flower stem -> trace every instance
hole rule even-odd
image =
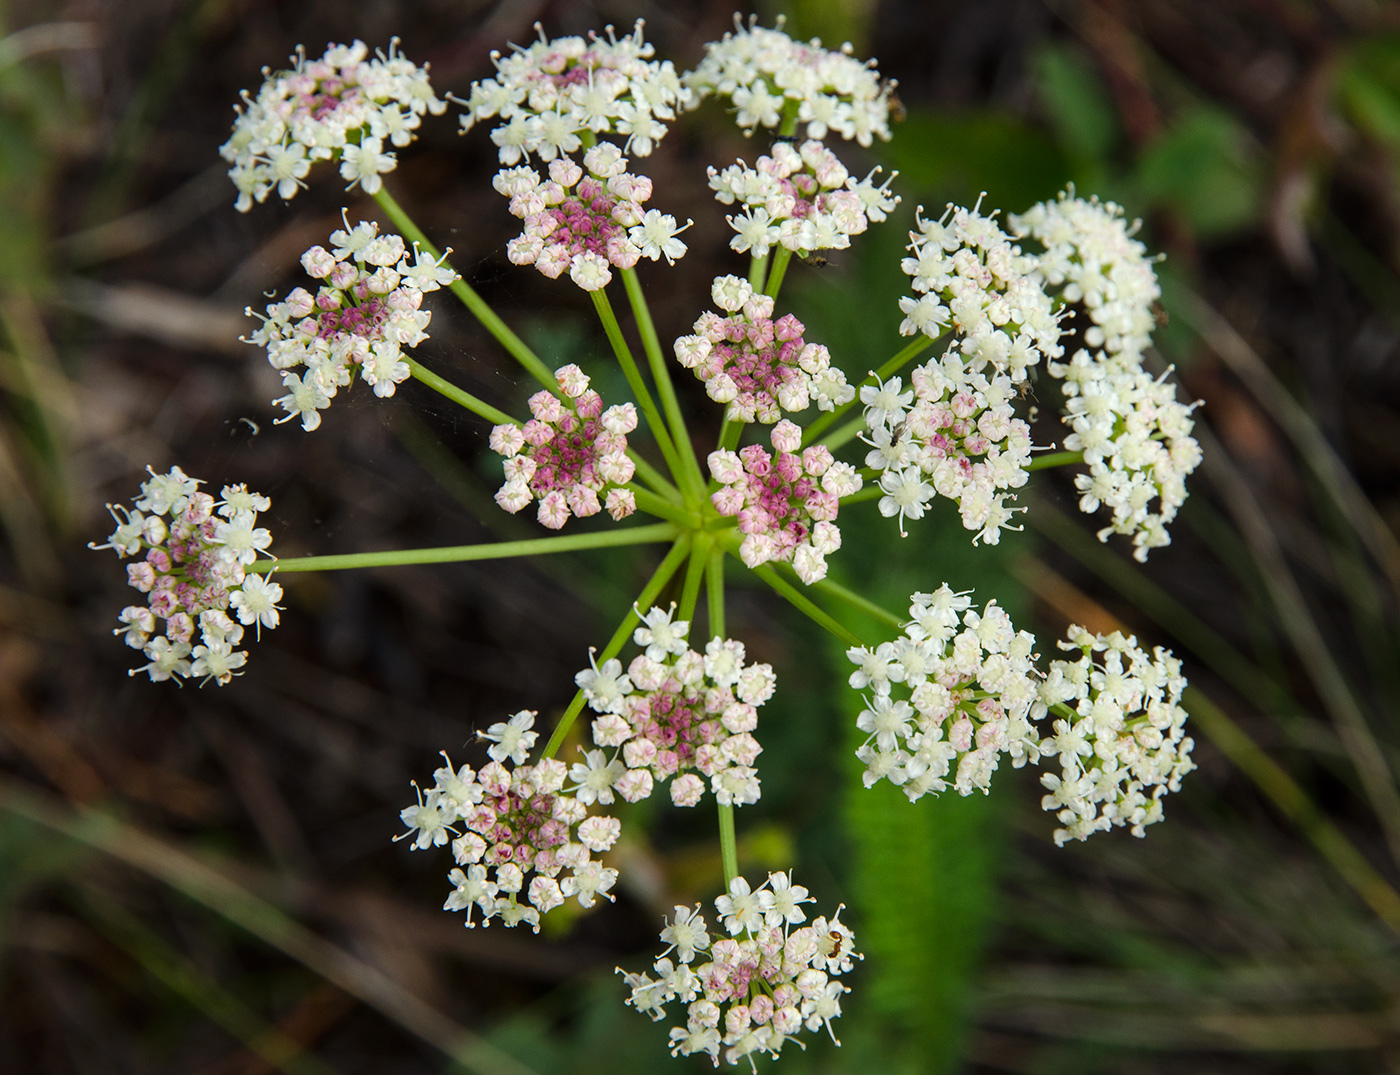
[[[830,450],[834,451],[853,440],[865,426],[865,419],[863,415],[852,419],[822,440],[821,443]]]
[[[669,541],[677,538],[680,529],[670,521],[644,526],[605,530],[591,533],[471,545],[372,552],[260,561],[248,567],[249,572],[301,572],[489,560]]]
[[[836,582],[827,577],[814,583],[813,587],[836,598],[869,615],[898,629],[904,625],[904,619],[880,605]]]
[[[874,500],[886,494],[877,481],[867,483],[861,490],[846,497],[841,498],[841,504],[846,505]]]
[[[780,246],[775,248],[771,271],[768,277],[763,293],[776,300],[792,256],[792,251],[786,247]]]
[[[522,425],[521,421],[488,404],[429,370],[416,360],[404,354],[403,359],[407,363],[414,378],[471,412],[496,424]]]
[[[590,293],[606,334],[622,369],[631,387],[656,442],[673,477],[681,486],[685,484],[682,478],[683,469],[677,451],[654,399],[649,391],[623,334],[605,290],[599,289]]]
[[[635,450],[629,447],[627,454],[634,464],[638,476],[666,499],[678,505],[681,503],[681,495],[674,485],[658,470]]]
[[[1026,467],[1026,471],[1032,471],[1076,464],[1083,461],[1084,456],[1082,451],[1063,451],[1035,457]]]
[[[915,339],[857,385],[857,395],[851,402],[835,407],[832,411],[820,416],[807,426],[804,435],[804,444],[812,443],[848,410],[859,402],[859,387],[874,386],[877,380],[882,381],[896,372],[936,341],[920,333]]]
[[[702,500],[705,482],[668,370],[656,329],[637,274],[633,267],[621,272],[631,308],[639,330],[651,372],[671,427],[672,434],[686,470],[677,476],[678,483],[684,490],[688,479],[692,487],[690,493]]]
[[[725,556],[723,547],[717,544],[711,551],[706,567],[706,585],[709,622],[709,632],[711,637],[724,636],[725,632],[724,571]]]
[[[633,483],[629,483],[624,487],[633,493],[638,509],[676,524],[684,529],[695,530],[701,526],[701,520],[698,514],[674,503]]]
[[[465,281],[459,278],[448,286],[453,293],[479,321],[531,375],[547,388],[553,390],[558,386],[554,374]],[[385,184],[372,196],[390,218],[400,233],[434,259],[440,259],[441,255],[389,192]]]
[[[660,564],[627,613],[612,637],[595,659],[601,663],[616,656],[640,619],[637,610],[640,606],[651,607],[663,588],[667,585],[689,553],[691,538],[690,533],[682,533],[676,539],[670,551]],[[584,696],[581,688],[575,695],[562,715],[542,753],[542,759],[552,758],[558,751],[584,704]]]
[[[728,891],[731,883],[739,876],[737,856],[737,845],[734,821],[734,810],[732,804],[718,804],[718,810],[721,856],[725,878],[725,890]]]
[[[692,544],[677,615],[680,620],[693,621],[701,584],[714,542],[714,538],[710,533],[702,531],[695,534]]]
[[[752,256],[748,279],[750,286],[756,291],[761,291],[766,277],[771,251],[761,256]]]
[[[812,620],[838,638],[850,645],[857,646],[865,645],[861,639],[823,610],[779,575],[771,564],[765,564],[753,569],[754,573],[766,583],[779,595]]]

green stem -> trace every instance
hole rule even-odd
[[[637,475],[651,486],[658,493],[679,506],[682,499],[678,489],[658,470],[635,450],[629,448],[627,454],[635,465]]]
[[[633,493],[638,509],[676,524],[682,528],[690,530],[700,529],[702,520],[698,514],[638,486],[633,482],[624,487]]]
[[[849,409],[859,403],[859,389],[868,386],[874,386],[877,381],[883,381],[937,341],[920,333],[915,339],[857,385],[856,395],[851,402],[835,407],[832,411],[820,416],[807,426],[804,433],[804,444],[811,444]]]
[[[854,418],[822,440],[821,443],[829,449],[835,451],[857,437],[859,433],[865,426],[865,419],[863,413],[860,417]]]
[[[693,621],[701,586],[714,542],[713,535],[702,531],[695,534],[692,544],[677,615],[680,620]]]
[[[768,268],[771,251],[760,257],[752,256],[748,277],[748,281],[752,289],[757,292],[762,291]]]
[[[702,500],[705,482],[669,373],[658,335],[635,268],[623,269],[621,274],[649,363],[650,369],[670,425],[672,433],[687,470],[677,476],[678,483],[685,489],[687,473],[692,487],[690,491],[698,500]]]
[[[555,375],[463,279],[459,278],[448,286],[453,293],[479,321],[531,375],[550,390],[558,389]],[[397,202],[389,192],[387,186],[383,184],[373,196],[402,235],[434,259],[441,259],[440,253]]]
[[[734,809],[732,804],[718,804],[718,813],[721,853],[721,857],[725,878],[725,888],[727,893],[731,884],[739,875],[737,853],[737,845],[734,821]]]
[[[429,370],[416,360],[406,355],[401,355],[409,367],[414,378],[471,412],[496,424],[522,425],[521,421],[490,405],[461,389]]]
[[[612,637],[604,648],[594,659],[600,664],[616,656],[620,651],[640,619],[637,611],[639,607],[651,607],[663,588],[667,585],[689,553],[691,534],[684,533],[677,537],[673,546],[636,599]],[[582,690],[578,690],[562,715],[542,753],[542,759],[552,758],[559,749],[582,708],[585,701]]]
[[[248,572],[285,573],[489,560],[669,541],[677,537],[680,529],[670,521],[649,525],[606,530],[592,533],[472,545],[305,557],[277,560],[262,560],[248,567]]]
[[[725,632],[724,570],[725,556],[723,547],[716,545],[712,550],[706,568],[706,585],[709,620],[709,632],[711,637],[723,637]]]
[[[605,290],[599,289],[590,293],[606,334],[622,369],[637,399],[647,423],[673,477],[681,486],[685,484],[682,478],[683,470],[679,456],[656,404],[647,387],[624,336]]]
[[[763,293],[776,300],[792,256],[792,250],[779,245],[775,250],[772,265]]]
[[[855,608],[868,614],[876,619],[889,624],[898,629],[902,629],[905,619],[889,611],[882,606],[828,578],[824,578],[813,584],[814,588],[845,602]]]
[[[1083,462],[1083,451],[1062,451],[1040,456],[1033,459],[1026,467],[1027,471],[1032,471],[1076,464]]]
[[[885,494],[883,489],[879,486],[878,481],[868,483],[859,491],[846,497],[841,498],[841,505],[847,505],[877,499]]]
[[[847,628],[832,617],[780,576],[771,564],[765,564],[753,569],[754,573],[766,583],[777,593],[805,615],[839,639],[853,646],[864,646],[862,640]]]

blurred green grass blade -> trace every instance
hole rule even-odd
[[[84,912],[108,939],[124,950],[152,978],[202,1012],[272,1067],[292,1075],[334,1075],[335,1070],[292,1040],[208,976],[112,899],[109,893],[98,893],[90,884],[79,887]]]
[[[1076,157],[1079,168],[1102,172],[1104,163],[1119,142],[1121,133],[1114,102],[1095,67],[1081,51],[1057,42],[1046,42],[1033,56],[1032,67],[1038,94],[1060,143]],[[1075,177],[1082,183],[1090,183],[1090,176],[1086,174]]]

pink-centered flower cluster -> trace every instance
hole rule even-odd
[[[505,482],[497,492],[495,502],[512,514],[538,499],[538,520],[547,527],[559,530],[572,514],[583,519],[605,509],[617,521],[635,512],[635,496],[623,486],[631,480],[636,467],[627,454],[627,435],[637,427],[636,407],[630,402],[604,409],[601,397],[589,387],[590,380],[577,365],[570,364],[555,371],[562,397],[543,389],[528,400],[533,417],[522,427],[504,423],[493,428],[489,442],[492,449],[505,457]]]
[[[241,642],[245,626],[277,627],[282,588],[263,574],[246,570],[271,543],[269,530],[257,526],[257,513],[269,510],[270,500],[239,485],[223,487],[220,501],[197,489],[201,483],[174,467],[166,474],[151,473],[132,509],[109,503],[108,508],[118,525],[105,544],[89,547],[114,550],[121,558],[146,554],[127,568],[129,584],[147,597],[147,604],[126,607],[119,616],[122,626],[115,630],[131,648],[141,650],[149,663],[129,673],[146,672],[152,681],[192,677],[227,685],[247,661],[247,652],[233,649]]]
[[[693,105],[694,93],[682,85],[671,61],[653,61],[654,47],[643,39],[643,21],[637,20],[632,34],[617,39],[609,25],[606,40],[592,32],[587,39],[575,36],[546,40],[540,23],[535,25],[541,39],[524,48],[513,45],[510,55],[490,54],[498,74],[473,84],[461,120],[464,131],[483,120],[498,118],[500,122],[490,133],[503,165],[512,165],[533,154],[546,161],[575,152],[582,144],[581,133],[625,135],[627,149],[639,156],[648,156],[679,108]]]
[[[598,895],[608,899],[618,873],[592,857],[611,848],[621,831],[617,818],[589,814],[585,804],[564,789],[567,773],[564,763],[550,758],[533,765],[523,764],[535,735],[530,731],[535,713],[525,710],[488,731],[490,762],[477,771],[466,765],[454,769],[450,761],[434,772],[434,787],[418,793],[417,802],[400,812],[407,829],[398,839],[411,838],[415,850],[450,844],[457,865],[448,876],[454,887],[443,909],[467,911],[466,926],[474,927],[473,911],[479,911],[486,926],[496,917],[509,927],[525,922],[538,931],[541,916],[574,896],[585,909],[593,906]]]
[[[245,212],[275,189],[284,200],[294,197],[314,161],[340,159],[342,177],[373,195],[382,186],[381,175],[396,167],[395,154],[383,151],[386,141],[401,147],[410,143],[424,113],[441,114],[446,107],[429,85],[426,65],[421,69],[396,52],[397,40],[393,41],[388,55],[369,59],[366,44],[331,45],[320,59],[308,61],[301,49],[292,57],[293,69],[274,73],[264,67],[264,82],[255,99],[244,93],[231,137],[219,151],[233,165],[229,174],[239,192],[236,209]]]
[[[1040,739],[1032,722],[1044,715],[1032,664],[1035,638],[1026,631],[1017,632],[1004,610],[991,600],[980,613],[970,608],[970,599],[945,585],[935,593],[913,593],[904,636],[873,648],[851,647],[846,655],[858,667],[848,680],[853,687],[872,692],[856,724],[868,737],[855,754],[866,767],[864,782],[868,788],[881,778],[901,787],[911,801],[951,785],[963,796],[977,789],[987,792],[1001,755],[1008,754],[1017,768],[1040,757]]]
[[[439,259],[430,258],[415,246],[411,253],[397,234],[379,235],[376,223],[363,222],[331,233],[331,251],[315,245],[302,256],[301,263],[308,275],[323,282],[315,294],[298,286],[283,301],[267,305],[265,317],[248,308],[247,315],[261,317],[262,324],[245,341],[267,348],[268,363],[281,372],[287,394],[274,402],[288,412],[279,422],[300,417],[304,430],[315,430],[338,389],[350,385],[357,375],[381,398],[393,395],[396,386],[412,374],[401,350],[425,341],[431,312],[421,309],[423,294],[455,281],[459,276]]]
[[[721,515],[736,516],[743,539],[738,553],[750,568],[774,560],[792,563],[799,577],[809,585],[827,574],[826,555],[839,549],[842,537],[836,523],[839,499],[857,492],[863,483],[852,465],[834,460],[829,450],[820,444],[801,450],[802,429],[786,419],[777,423],[771,431],[772,455],[760,445],[749,445],[737,452],[722,450],[712,452],[707,459],[711,475],[724,486],[712,495],[712,502]]]
[[[667,1005],[677,1000],[686,1005],[686,1022],[670,1029],[672,1055],[708,1054],[718,1067],[721,1056],[730,1066],[761,1052],[777,1058],[784,1044],[805,1029],[817,1033],[824,1025],[835,1042],[831,1021],[841,1015],[840,999],[849,989],[838,980],[861,956],[853,950],[854,936],[836,914],[807,922],[802,904],[811,902],[806,888],[792,883],[790,874],[774,873],[755,891],[743,877],[736,877],[714,906],[730,936],[712,940],[698,907],[676,906],[674,919],[659,934],[667,948],[653,966],[656,976],[619,971],[632,991],[627,1003],[657,1021],[667,1018]]]
[[[856,180],[831,150],[818,140],[808,140],[799,147],[781,141],[751,169],[741,161],[722,170],[708,169],[709,183],[722,205],[739,204],[744,211],[726,218],[736,233],[731,248],[762,258],[776,245],[803,254],[818,250],[849,248],[852,236],[863,233],[870,223],[882,222],[901,200],[887,190],[894,176],[877,187],[873,181],[877,168],[863,180]]]
[[[528,165],[499,171],[493,183],[498,192],[510,199],[510,212],[525,222],[523,233],[508,243],[507,255],[515,265],[532,265],[552,280],[566,272],[580,288],[590,291],[602,289],[611,280],[611,268],[630,269],[644,256],[654,261],[664,256],[669,264],[686,252],[685,244],[676,237],[685,227],[678,227],[674,217],[643,206],[653,192],[650,178],[626,172],[627,161],[616,147],[604,142],[586,151],[582,166],[566,156],[550,161],[547,181]]]
[[[741,642],[717,637],[708,641],[703,655],[688,648],[689,621],[672,621],[673,604],[670,611],[655,606],[645,616],[633,639],[646,650],[631,661],[626,674],[615,657],[577,674],[576,681],[592,709],[601,714],[591,725],[595,745],[616,751],[621,761],[613,786],[623,798],[634,802],[651,795],[655,782],[669,780],[672,801],[679,806],[695,806],[703,796],[705,776],[718,803],[739,805],[756,802],[761,794],[755,761],[762,749],[752,733],[757,725],[757,710],[773,693],[776,679],[769,664],[745,664],[745,648]]]
[[[747,422],[776,423],[784,410],[798,413],[815,401],[819,409],[829,411],[855,398],[842,370],[831,365],[829,350],[823,345],[804,342],[804,325],[791,313],[774,320],[774,299],[754,290],[746,280],[736,276],[720,276],[712,284],[712,300],[728,317],[706,311],[694,324],[694,335],[681,336],[673,346],[679,364],[696,372],[711,399],[729,405],[729,417]]]
[[[935,493],[957,502],[964,527],[991,545],[999,542],[1001,528],[1009,528],[1015,510],[1005,505],[1011,490],[1027,484],[1031,449],[1029,425],[1014,416],[1015,389],[1007,374],[986,375],[968,371],[958,355],[949,353],[912,370],[911,390],[901,392],[901,378],[861,389],[868,431],[862,438],[873,448],[866,458],[867,465],[881,472],[879,510],[887,517],[899,516],[902,533],[905,518],[919,519]]]

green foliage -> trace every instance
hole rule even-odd
[[[1096,70],[1080,52],[1055,42],[1047,42],[1035,55],[1032,66],[1038,94],[1058,143],[1073,162],[1076,182],[1088,190],[1097,190],[1101,187],[1107,162],[1117,149],[1121,134],[1113,103]]]
[[[1183,215],[1198,236],[1206,240],[1250,227],[1259,221],[1265,202],[1266,173],[1242,124],[1225,110],[1200,105],[1184,112],[1144,151],[1136,165],[1134,185],[1144,205],[1173,209]]]
[[[1340,62],[1336,82],[1337,97],[1346,114],[1361,131],[1390,148],[1400,148],[1400,35],[1391,34],[1362,40],[1350,49]]]

